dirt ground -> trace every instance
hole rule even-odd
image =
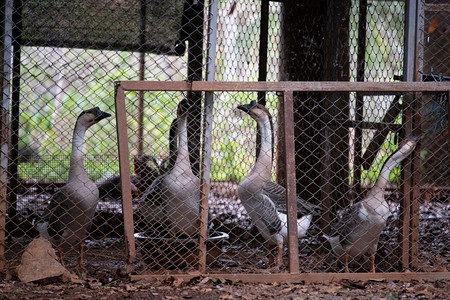
[[[351,299],[450,299],[450,279],[430,282],[422,281],[401,282],[397,281],[348,281],[316,283],[290,283],[274,282],[269,284],[233,282],[219,278],[197,277],[188,281],[179,280],[169,277],[165,280],[149,280],[131,281],[119,270],[124,270],[126,258],[120,231],[112,237],[105,237],[101,234],[93,234],[94,238],[86,241],[86,259],[88,270],[87,277],[72,282],[22,283],[12,274],[0,274],[0,299],[183,299]],[[441,200],[424,203],[420,208],[419,247],[419,268],[411,271],[446,271],[450,266],[450,229],[449,225],[450,207],[448,194]],[[215,212],[216,217],[221,221],[218,230],[230,233],[230,239],[224,247],[224,253],[219,265],[212,266],[211,271],[231,273],[257,273],[267,265],[267,251],[261,248],[255,232],[244,230],[236,224],[241,224],[245,216],[239,207],[231,212]],[[395,262],[399,260],[396,254],[399,216],[397,205],[393,204],[391,218],[381,236],[377,260],[377,272],[390,272],[399,270]],[[308,235],[300,245],[299,252],[302,259],[301,273],[316,272],[328,272],[326,260],[316,252],[317,238],[320,232],[319,228],[311,228]],[[12,226],[19,233],[15,235],[13,230],[7,240],[7,260],[11,265],[11,270],[19,261],[23,249],[34,236],[22,236],[21,231],[26,232],[32,215],[22,221],[27,227]],[[100,232],[112,232],[110,228],[121,228],[121,216],[114,212],[114,218],[99,219],[98,224],[108,224],[107,228]],[[217,192],[218,196],[211,201],[219,208],[223,202],[228,203],[237,196]],[[69,265],[75,265],[76,257],[68,256]],[[32,194],[31,200],[26,203],[34,203],[37,197]],[[343,270],[330,270],[337,273]],[[368,270],[354,270],[359,272]]]
[[[10,280],[0,280],[1,299],[294,299],[298,300],[303,299],[450,299],[450,281],[427,282],[423,281],[404,282],[392,281],[371,281],[365,282],[344,280],[340,282],[334,282],[307,284],[303,283],[280,283],[274,282],[269,284],[233,282],[224,280],[219,278],[197,277],[187,282],[170,278],[163,280],[146,279],[137,281],[131,281],[124,278],[119,278],[115,275],[111,276],[104,273],[105,277],[95,278],[88,278],[79,282],[38,284],[34,283],[27,284]]]

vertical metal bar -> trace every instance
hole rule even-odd
[[[449,154],[450,152],[450,89],[447,93],[447,108],[448,110],[447,115],[449,120],[447,122],[449,123],[447,124],[448,130],[448,137],[447,144]]]
[[[365,63],[366,43],[367,21],[367,0],[359,0],[359,5],[358,39],[357,62],[357,82],[365,82]],[[352,190],[352,200],[359,200],[355,199],[355,195],[361,195],[362,191],[361,188],[362,172],[361,168],[362,158],[362,129],[359,127],[355,127],[354,130],[355,135],[354,146],[354,165],[353,170],[354,172]],[[355,110],[355,121],[362,121],[363,119],[364,96],[357,93],[356,95]]]
[[[12,77],[12,85],[10,121],[10,141],[9,164],[9,172],[10,180],[9,178],[8,197],[10,206],[8,212],[9,220],[16,220],[17,214],[17,200],[18,176],[18,153],[19,135],[20,91],[20,82],[21,78],[20,74],[21,64],[21,39],[22,25],[21,6],[14,7],[13,15],[12,46],[13,50],[12,73],[17,75]]]
[[[132,271],[132,265],[135,259],[135,246],[133,222],[133,215],[132,200],[130,176],[129,151],[128,146],[127,123],[126,118],[125,95],[123,88],[120,86],[120,82],[117,82],[115,88],[115,98],[116,120],[116,126],[118,142],[119,160],[119,165],[121,181],[122,199],[122,207],[124,222],[124,231],[127,256],[127,264],[126,268],[128,273]]]
[[[218,24],[217,26],[218,12],[218,0],[210,0],[209,12],[208,21],[208,28],[209,30],[207,36],[207,52],[206,81],[215,81],[215,66],[216,52],[217,36],[217,32]]]
[[[258,71],[258,81],[266,81],[267,77],[267,58],[268,36],[268,28],[269,8],[269,4],[270,4],[268,0],[261,0],[261,9],[260,32],[259,58]],[[258,157],[261,145],[261,137],[260,133],[259,126],[257,126],[256,147],[256,152],[255,157]],[[266,91],[258,91],[257,94],[258,99],[257,100],[259,103],[265,106],[266,104]]]
[[[419,225],[420,191],[421,172],[420,171],[420,144],[413,153],[412,156],[412,179],[411,177],[412,186],[410,198],[412,199],[411,210],[410,238],[410,268],[418,268],[419,242]]]
[[[404,169],[402,173],[403,182],[402,187],[404,197],[400,204],[400,238],[401,260],[403,268],[409,268],[413,262],[412,257],[414,251],[413,242],[418,247],[418,219],[413,215],[418,213],[418,203],[414,202],[418,200],[418,190],[414,191],[414,171],[419,171],[414,169],[414,160],[409,157],[404,161]],[[403,80],[409,82],[416,80],[415,71],[416,63],[417,27],[417,1],[413,0],[407,0],[405,7],[405,41],[405,53],[403,65]],[[416,111],[414,107],[408,107],[405,112],[405,116],[403,121],[405,125],[405,132],[406,136],[414,134],[414,115]],[[413,105],[415,94],[408,93],[404,97],[405,102]],[[417,240],[413,241],[413,236],[416,236]]]
[[[268,38],[269,10],[269,6],[270,2],[267,0],[261,0],[261,18],[260,22],[259,51],[258,79],[258,81],[267,81],[267,58]],[[263,90],[258,93],[258,102],[265,106],[266,104],[266,94]]]
[[[3,88],[0,127],[1,132],[0,137],[0,221],[0,271],[4,270],[6,266],[5,249],[6,226],[7,194],[8,171],[9,133],[10,92],[12,43],[12,26],[13,4],[13,0],[6,0],[4,8],[4,23],[2,58],[2,70],[3,72],[2,81]]]
[[[145,76],[145,54],[143,50],[144,45],[146,41],[146,37],[145,33],[146,27],[146,0],[141,0],[140,3],[141,8],[140,13],[140,32],[139,37],[141,50],[139,54],[139,80],[144,80]],[[144,128],[143,122],[144,114],[144,92],[139,90],[138,95],[138,146],[137,144],[138,151],[138,155],[143,155],[144,140],[143,142]]]
[[[417,10],[418,6],[417,4],[418,0],[407,0],[405,7],[405,24],[404,41],[405,45],[403,67],[403,81],[411,82],[415,80],[415,61],[416,57],[417,33]]]
[[[401,198],[400,205],[400,217],[399,240],[401,255],[401,263],[403,268],[409,268],[410,258],[410,228],[412,204],[411,197],[411,187],[412,165],[411,160],[408,156],[402,163],[403,168],[401,174],[402,181],[401,188],[403,197]],[[409,92],[404,98],[407,104],[403,116],[404,132],[406,136],[412,135],[413,131],[413,111],[412,107],[407,105],[412,105],[412,96]]]
[[[199,271],[205,274],[206,270],[207,246],[206,242],[208,234],[207,230],[208,226],[208,212],[209,206],[208,204],[210,188],[210,162],[211,150],[212,134],[213,112],[213,93],[209,92],[205,98],[204,117],[203,126],[204,130],[203,134],[202,157],[201,183],[200,216],[199,245]]]
[[[199,249],[199,270],[202,274],[206,272],[207,256],[207,245],[206,243],[208,235],[208,219],[210,184],[210,163],[212,136],[213,111],[214,97],[213,92],[205,92],[205,98],[203,128],[202,161],[201,170],[200,187],[201,191],[200,210]],[[208,27],[209,29],[207,37],[207,70],[206,77],[207,81],[214,81],[215,75],[215,56],[216,44],[217,24],[218,0],[211,0],[209,6]]]
[[[190,28],[188,39],[188,78],[189,81],[200,81],[203,77],[203,55],[204,51],[203,46],[204,37],[203,33],[204,21],[204,1],[192,1],[186,1],[190,7],[189,7],[186,12],[188,20],[187,21],[190,25],[185,28]],[[196,118],[188,118],[188,131],[190,158],[193,172],[196,176],[200,176],[201,127],[202,126],[200,117],[202,112],[201,106],[202,104],[202,93],[197,91],[189,91],[187,94],[188,101],[192,104],[191,113]]]
[[[295,166],[295,154],[294,131],[294,121],[293,104],[294,98],[293,91],[284,91],[283,99],[284,125],[284,137],[286,153],[286,192],[287,210],[288,232],[289,265],[289,272],[292,274],[299,274],[298,242],[297,215],[297,206]]]

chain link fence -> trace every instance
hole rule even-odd
[[[372,120],[365,119],[360,123],[337,119],[332,115],[325,116],[318,121],[321,127],[320,135],[326,135],[328,131],[347,130],[347,134],[340,137],[338,142],[349,143],[354,139],[348,128],[361,127],[375,137],[381,134],[386,134],[378,148],[372,151],[373,160],[369,167],[362,169],[362,183],[358,186],[354,177],[356,165],[354,155],[348,151],[344,153],[348,158],[340,167],[348,172],[349,176],[335,185],[331,182],[328,169],[324,166],[312,183],[303,184],[297,176],[297,192],[300,197],[323,207],[323,214],[313,214],[312,223],[300,225],[299,230],[305,226],[304,233],[299,236],[300,272],[341,272],[342,268],[333,264],[333,257],[322,234],[333,226],[342,215],[348,202],[355,204],[364,199],[366,194],[380,192],[385,200],[385,204],[389,209],[389,215],[379,239],[375,262],[377,272],[391,272],[403,269],[402,256],[417,246],[420,254],[416,270],[431,271],[437,266],[444,266],[448,257],[445,247],[447,240],[447,209],[446,196],[437,200],[438,192],[431,195],[427,185],[411,186],[418,178],[417,174],[426,169],[422,161],[423,152],[430,151],[429,144],[423,142],[410,157],[396,158],[388,173],[381,171],[386,162],[410,136],[405,136],[405,132],[428,132],[423,139],[427,140],[437,137],[432,131],[413,121],[408,114],[414,104],[422,100],[422,96],[410,98],[403,96],[385,95],[386,100],[402,103],[399,115],[392,123],[383,122],[383,114]],[[253,179],[256,186],[259,177],[283,184],[285,173],[283,150],[284,120],[280,118],[280,93],[266,92],[268,112],[272,115],[274,140],[274,161],[255,171],[258,152],[257,131],[256,122],[238,109],[238,105],[247,104],[258,97],[258,92],[216,92],[213,116],[212,135],[211,152],[208,228],[208,235],[212,240],[207,246],[208,252],[206,259],[208,272],[243,273],[259,273],[274,266],[271,258],[272,248],[251,216],[253,212],[246,209],[239,196],[239,184],[251,173],[256,173]],[[167,199],[165,184],[151,186],[145,195],[134,200],[134,227],[137,250],[136,271],[140,274],[163,272],[167,270],[192,271],[198,267],[198,256],[197,231],[190,235],[181,235],[174,239],[168,232],[171,225],[170,214],[186,218],[183,212],[177,212],[177,206],[164,211],[162,203],[172,201]],[[165,131],[155,135],[165,137],[150,139],[143,148],[162,150],[161,160],[166,162],[170,156],[169,145],[170,127],[167,122]],[[408,225],[407,237],[414,235],[416,229],[420,239],[418,244],[410,243],[405,250],[401,244],[406,210],[418,209],[414,213],[420,223]],[[154,99],[165,99],[174,105],[186,96],[184,92],[148,92],[146,107],[154,107]],[[135,130],[132,121],[137,110],[131,94],[126,97],[126,110],[128,117],[128,141],[132,141]],[[322,138],[321,151],[316,153],[321,161],[331,161],[333,156],[341,154],[326,140]],[[176,108],[172,107],[170,111],[155,109],[144,119],[160,118],[174,120]],[[351,272],[370,272],[370,262],[358,259],[351,259],[350,264]],[[320,199],[308,198],[304,196],[309,184],[313,184],[320,189]],[[288,265],[287,253],[293,250],[286,247],[286,239],[281,269],[285,271]],[[200,200],[200,183],[194,178],[183,185],[195,184]],[[296,165],[311,163],[311,158],[306,156],[299,160],[296,157]],[[321,101],[333,100],[333,93],[323,93]],[[187,162],[175,161],[187,170],[195,168]],[[136,153],[136,145],[128,142],[130,153]],[[290,126],[297,126],[305,116],[300,116]],[[373,183],[383,177],[387,181],[380,186]],[[435,243],[425,245],[420,242],[431,238]],[[417,158],[421,161],[420,166],[412,167]],[[439,101],[439,94],[431,97],[432,101]],[[416,194],[411,199],[410,190],[417,189]],[[344,197],[335,198],[339,191],[343,191]],[[190,119],[200,119],[194,114],[189,114]],[[198,224],[199,219],[190,219],[193,224]],[[304,174],[295,167],[295,174]],[[448,134],[439,130],[438,136]],[[300,147],[296,152],[306,151]],[[327,147],[332,148],[331,152],[326,152]],[[435,229],[431,232],[427,231],[430,227]],[[181,190],[186,189],[178,183]],[[279,210],[286,212],[280,205]]]
[[[445,2],[419,1],[417,15],[406,23],[417,23],[417,43],[405,44],[405,20],[409,15],[404,1],[344,1],[339,4],[262,1],[222,1],[210,3],[174,0],[161,3],[150,1],[13,1],[3,4],[3,78],[4,82],[2,132],[2,209],[4,213],[4,259],[10,268],[18,265],[24,247],[39,234],[35,225],[44,215],[52,196],[68,182],[72,134],[78,114],[95,106],[114,115],[114,82],[121,80],[174,81],[211,80],[212,73],[218,81],[308,81],[391,82],[413,74],[413,80],[446,82],[450,74],[448,43],[449,9]],[[439,127],[435,135],[425,135],[415,152],[390,173],[384,194],[389,206],[389,218],[381,234],[375,259],[377,272],[388,272],[411,268],[418,271],[432,271],[449,264],[449,164],[448,125],[443,117],[448,113],[448,93],[368,93],[353,92],[321,93],[311,92],[294,92],[295,175],[297,194],[307,202],[322,207],[322,213],[314,216],[305,236],[299,239],[300,272],[341,272],[341,266],[334,267],[329,245],[322,236],[329,231],[344,207],[360,202],[375,182],[383,164],[407,136]],[[170,270],[190,271],[198,267],[197,231],[181,235],[175,243],[166,228],[168,220],[189,218],[200,226],[200,218],[186,217],[184,209],[176,207],[158,215],[153,205],[147,210],[144,203],[158,178],[173,168],[177,151],[181,145],[177,138],[172,138],[179,101],[187,97],[191,105],[187,128],[192,173],[199,179],[202,171],[202,151],[210,146],[210,184],[208,188],[208,235],[206,263],[209,272],[258,273],[272,266],[267,243],[239,198],[238,185],[253,168],[260,144],[256,131],[256,122],[236,107],[255,100],[266,106],[272,116],[274,139],[273,165],[270,171],[271,180],[286,187],[283,115],[279,92],[213,92],[214,110],[210,144],[204,145],[204,91],[180,91],[128,92],[126,106],[131,190],[137,251],[133,269],[140,274]],[[84,167],[89,177],[100,188],[100,196],[89,234],[85,242],[85,259],[92,272],[123,268],[126,260],[116,125],[112,116],[87,129],[84,147]],[[370,263],[351,260],[351,272],[370,271]],[[286,270],[288,248],[284,247],[282,271]],[[402,65],[410,53],[415,67]],[[418,231],[402,231],[407,221]],[[65,261],[76,262],[70,250]],[[412,217],[405,218],[405,211],[413,211]],[[156,190],[156,194],[160,199],[164,190]]]

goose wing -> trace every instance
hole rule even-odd
[[[343,211],[342,215],[334,225],[333,225],[330,236],[334,237],[339,236],[340,245],[345,246],[353,243],[360,236],[359,232],[365,228],[368,221],[361,218],[359,213],[361,202],[354,205],[349,207],[348,207]]]
[[[161,204],[162,201],[161,196],[162,193],[164,188],[164,181],[166,174],[165,174],[158,176],[151,184],[142,194],[139,198],[138,201],[149,202],[150,204],[150,202],[155,205]]]
[[[283,213],[287,213],[286,198],[286,189],[282,186],[276,183],[267,180],[263,187],[262,193],[268,197],[273,200],[278,211]],[[322,211],[321,207],[310,203],[300,198],[297,198],[297,218],[301,218],[303,216],[311,214],[318,214]]]
[[[48,226],[47,230],[50,237],[56,240],[61,238],[68,224],[70,224],[74,221],[70,213],[73,203],[66,195],[63,190],[60,190],[53,195],[44,218],[48,222]]]
[[[282,223],[279,217],[278,212],[274,204],[270,198],[266,194],[261,193],[259,198],[255,203],[253,214],[257,214],[259,220],[263,222],[266,227],[271,235],[278,233],[282,228]]]

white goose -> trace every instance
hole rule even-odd
[[[169,166],[167,172],[156,179],[140,198],[140,212],[144,217],[150,228],[166,231],[171,237],[190,236],[194,236],[198,234],[199,222],[200,180],[192,171],[189,156],[187,130],[187,122],[188,112],[190,105],[187,99],[183,99],[178,106],[176,124],[176,135],[178,139],[178,150],[175,143],[175,145],[171,143],[171,153],[169,156]],[[176,157],[175,162],[172,164],[174,154]]]
[[[42,237],[47,238],[59,251],[62,264],[62,249],[68,246],[79,244],[79,258],[78,267],[80,271],[85,271],[83,263],[83,251],[84,241],[88,234],[92,223],[99,197],[99,191],[96,184],[89,178],[84,168],[83,157],[84,136],[88,128],[97,123],[103,119],[111,116],[110,114],[102,111],[97,107],[82,112],[77,119],[73,134],[68,182],[55,194],[52,197],[43,222],[36,225]]]
[[[368,193],[364,199],[352,206],[346,208],[341,217],[333,226],[330,235],[323,235],[329,242],[334,253],[340,258],[343,256],[345,264],[345,272],[349,273],[348,264],[349,257],[359,257],[365,254],[369,254],[371,262],[371,272],[375,272],[375,255],[380,235],[390,214],[388,203],[385,200],[384,193],[388,178],[394,167],[407,157],[415,148],[421,137],[409,137],[404,140],[399,147],[385,162],[375,184]]]
[[[252,100],[250,104],[237,106],[238,108],[249,114],[257,123],[261,134],[261,147],[254,166],[250,173],[241,181],[238,187],[238,193],[243,205],[246,209],[262,236],[267,240],[270,245],[277,246],[278,250],[276,264],[276,268],[280,267],[282,263],[283,243],[286,242],[288,234],[287,227],[286,192],[285,188],[271,181],[273,158],[273,127],[270,112],[263,106]],[[297,199],[297,222],[298,238],[304,237],[310,225],[313,215],[321,210],[318,206],[313,205],[301,199]]]

